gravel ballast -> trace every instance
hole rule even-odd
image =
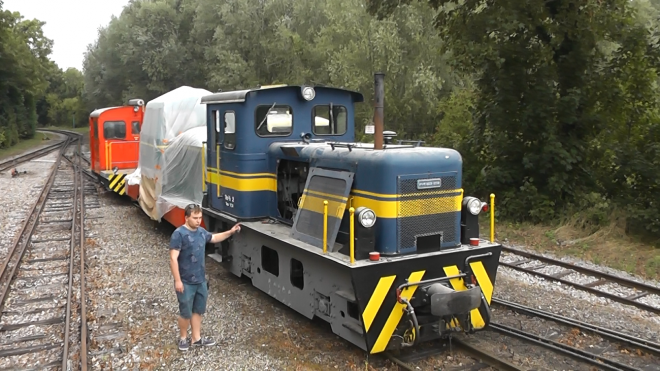
[[[332,333],[328,325],[320,321],[310,321],[251,286],[248,280],[240,279],[225,271],[213,259],[207,258],[206,266],[210,282],[207,312],[204,318],[202,335],[214,337],[218,344],[211,347],[180,352],[177,347],[178,329],[176,322],[178,307],[169,265],[168,243],[173,227],[153,221],[126,198],[102,190],[98,200],[100,207],[88,209],[86,213],[86,265],[90,369],[109,370],[364,370],[398,370],[396,366],[378,357],[367,357],[365,353]],[[655,341],[660,343],[660,320],[657,315],[504,267],[500,266],[494,293],[496,297],[552,312]],[[21,213],[25,214],[38,194],[55,156],[50,156],[20,166],[29,172],[14,179],[7,174],[0,174],[0,205],[9,211],[0,217],[1,248],[11,242],[13,233],[20,229]],[[553,354],[525,343],[508,339],[491,332],[482,332],[466,337],[480,343],[486,350],[509,357],[510,362],[551,370],[569,369],[571,363],[554,364]],[[421,370],[459,368],[475,362],[462,354],[448,351],[418,363]],[[627,277],[626,273],[600,267],[603,271]],[[95,205],[96,200],[90,196],[86,203]],[[495,309],[493,313],[496,322],[501,312]],[[580,280],[579,274],[570,279]],[[657,281],[649,284],[660,286]]]
[[[20,230],[29,211],[37,199],[58,156],[57,151],[43,157],[15,166],[19,172],[26,172],[12,178],[9,170],[0,174],[0,207],[3,211],[0,215],[0,259],[5,259],[8,251]]]

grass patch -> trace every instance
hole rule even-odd
[[[660,249],[652,243],[641,242],[638,238],[632,237],[626,234],[626,228],[625,217],[617,212],[613,212],[606,225],[597,227],[578,217],[574,217],[557,223],[553,225],[539,225],[524,223],[496,222],[495,228],[497,241],[503,241],[508,240],[507,245],[521,245],[539,252],[549,252],[559,256],[572,256],[601,265],[624,271],[642,277],[660,280]],[[481,219],[480,224],[482,236],[490,236],[490,230],[489,213],[485,213]]]
[[[0,149],[0,160],[2,160],[14,156],[18,155],[35,147],[42,145],[51,143],[51,141],[44,139],[48,137],[42,133],[36,132],[34,138],[26,140],[21,140],[15,145],[4,149]]]

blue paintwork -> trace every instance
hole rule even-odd
[[[208,167],[216,167],[215,130],[213,111],[219,110],[221,118],[227,110],[234,111],[236,116],[235,149],[221,148],[220,170],[243,174],[266,173],[276,174],[278,158],[309,162],[311,167],[321,167],[347,170],[355,173],[352,189],[374,193],[395,195],[399,193],[396,182],[399,176],[415,174],[415,178],[454,175],[456,179],[454,190],[462,187],[462,159],[460,154],[453,149],[397,146],[391,145],[385,150],[374,151],[372,144],[354,144],[361,148],[332,147],[326,143],[317,143],[313,139],[347,143],[354,143],[354,102],[363,100],[361,95],[341,89],[327,88],[316,88],[316,97],[310,103],[302,98],[300,87],[294,86],[251,91],[245,95],[245,101],[237,103],[211,103],[207,104],[208,132]],[[209,186],[209,199],[212,208],[239,218],[254,218],[277,217],[276,191],[244,192],[221,188],[221,196],[218,200],[215,186]],[[258,105],[271,105],[275,103],[290,105],[293,111],[293,132],[286,136],[260,137],[256,134],[255,110]],[[327,105],[331,103],[347,107],[347,131],[344,135],[326,136],[314,136],[312,129],[312,108],[317,105]],[[403,253],[416,251],[414,246],[397,246],[397,219],[379,217],[376,227],[376,249],[383,253]],[[454,246],[460,242],[460,212],[455,212],[457,241],[444,241],[443,246]],[[297,148],[298,157],[287,157],[281,150],[282,146]],[[313,143],[302,143],[300,133],[311,133]],[[348,231],[348,223],[342,223],[341,231]],[[233,207],[230,207],[225,197],[233,198]],[[393,200],[389,198],[369,197],[378,200]],[[220,132],[220,142],[225,139]]]
[[[301,141],[301,133],[310,133],[313,139],[322,139],[336,141],[353,141],[355,136],[354,103],[363,101],[363,96],[358,93],[338,88],[326,87],[315,87],[315,98],[311,101],[303,100],[300,86],[286,86],[252,91],[246,94],[244,102],[228,103],[207,103],[207,168],[217,168],[216,133],[214,111],[218,110],[221,119],[226,111],[234,111],[236,123],[235,138],[235,149],[228,149],[221,145],[220,154],[220,170],[246,174],[253,173],[276,173],[277,163],[275,158],[270,157],[266,154],[270,145],[276,143]],[[211,207],[222,212],[241,218],[257,218],[277,215],[276,193],[267,191],[259,192],[239,192],[220,187],[220,199],[217,198],[217,187],[208,183],[207,188]],[[291,134],[284,136],[261,137],[256,134],[255,109],[260,105],[272,105],[273,103],[290,105],[293,113],[293,128]],[[314,106],[331,104],[344,106],[347,111],[347,131],[342,135],[314,135],[312,128],[312,114]],[[235,198],[234,207],[229,207],[224,199],[225,195]],[[224,134],[221,129],[220,142],[224,143]]]
[[[350,151],[344,147],[337,147],[333,150],[329,144],[311,144],[298,146],[300,157],[298,161],[310,162],[312,167],[316,166],[325,167],[350,171],[355,173],[352,189],[357,190],[388,195],[398,195],[397,182],[398,177],[415,179],[424,177],[455,176],[456,181],[454,189],[460,189],[462,185],[462,158],[459,152],[452,149],[428,147],[405,148],[404,146],[393,146],[383,151],[374,151],[371,144],[357,144],[367,148],[355,148]],[[397,218],[388,219],[380,217],[375,225],[377,250],[384,254],[404,253],[413,252],[417,249],[413,246],[397,246]],[[455,246],[460,243],[460,212],[456,212],[454,216],[456,223],[455,233],[456,239],[443,241],[442,247],[449,247]],[[273,144],[269,152],[272,157],[282,157],[279,145]],[[369,196],[372,199],[392,202],[393,198],[376,197]],[[348,232],[348,223],[340,229]]]

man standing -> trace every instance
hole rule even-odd
[[[185,209],[185,224],[177,228],[172,234],[170,244],[170,267],[174,277],[175,289],[179,305],[180,315],[178,319],[178,324],[180,331],[180,338],[178,344],[180,350],[188,350],[187,332],[189,324],[192,328],[192,337],[191,342],[193,346],[207,346],[214,345],[215,341],[207,337],[201,339],[201,324],[202,316],[205,312],[208,293],[208,286],[205,275],[205,243],[219,243],[241,230],[238,223],[228,231],[220,233],[212,234],[200,226],[202,219],[202,211],[200,206],[190,204]]]

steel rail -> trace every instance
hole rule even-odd
[[[79,199],[78,189],[80,180],[78,176],[77,167],[73,163],[73,189],[72,212],[71,236],[69,254],[69,271],[68,288],[65,317],[65,332],[62,357],[62,370],[66,370],[68,369],[67,365],[69,360],[68,356],[70,331],[71,309],[71,300],[73,284],[73,276],[74,260],[76,241],[76,235],[75,231],[77,223],[76,222],[76,209]]]
[[[39,157],[41,157],[54,151],[61,147],[68,139],[65,139],[56,143],[29,153],[28,153],[0,162],[0,172],[3,172],[10,168]]]
[[[60,154],[54,164],[48,179],[37,199],[32,206],[21,229],[19,230],[11,247],[7,253],[7,255],[0,268],[0,285],[4,285],[0,289],[0,312],[4,307],[5,301],[16,270],[20,263],[30,239],[30,238],[38,223],[38,217],[46,202],[48,195],[56,177],[57,171],[67,147],[73,140],[69,136],[62,145]],[[18,259],[8,273],[7,266],[18,253]],[[25,237],[22,243],[21,239]]]
[[[79,238],[80,254],[80,283],[81,287],[80,291],[81,309],[81,342],[80,349],[81,371],[86,371],[88,366],[87,359],[87,321],[86,310],[85,287],[85,205],[85,199],[84,195],[85,191],[85,184],[83,174],[81,145],[79,145],[79,164],[80,194],[80,234]]]
[[[454,342],[461,348],[475,357],[480,359],[487,364],[499,370],[506,371],[521,371],[526,370],[507,362],[501,359],[490,353],[478,348],[471,345],[457,338],[453,338],[452,341]]]
[[[655,287],[647,284],[619,277],[603,272],[585,267],[581,267],[574,264],[512,248],[503,246],[503,250],[517,255],[547,263],[553,265],[558,266],[601,279],[601,281],[596,281],[586,284],[581,284],[564,279],[557,275],[551,275],[535,271],[534,269],[526,268],[521,267],[514,263],[500,262],[500,265],[550,280],[560,282],[565,285],[573,287],[620,303],[637,307],[653,313],[660,314],[660,308],[633,300],[642,296],[640,295],[633,295],[628,297],[624,297],[609,293],[589,286],[591,284],[604,284],[608,281],[627,287],[644,291],[648,294],[660,295],[660,288]]]
[[[450,341],[455,344],[461,349],[472,357],[490,366],[502,371],[523,371],[524,369],[514,365],[490,353],[476,347],[458,338],[452,337]],[[401,358],[395,356],[389,352],[385,352],[385,356],[391,361],[407,371],[416,371],[419,369],[410,363],[405,361]],[[433,353],[426,354],[427,357],[434,354],[438,354],[442,352],[440,349],[436,349]]]
[[[660,356],[660,344],[644,339],[639,338],[609,329],[601,327],[563,316],[500,299],[493,298],[491,303],[510,308],[514,311],[536,317],[543,318],[567,325],[576,327],[582,330],[591,332],[609,340],[620,342],[632,347],[636,347],[649,353]]]
[[[544,338],[544,337],[504,325],[491,322],[489,325],[490,328],[506,335],[525,340],[539,345],[575,359],[583,361],[599,367],[601,369],[609,371],[643,371],[641,370],[594,354],[593,354],[568,345]]]

